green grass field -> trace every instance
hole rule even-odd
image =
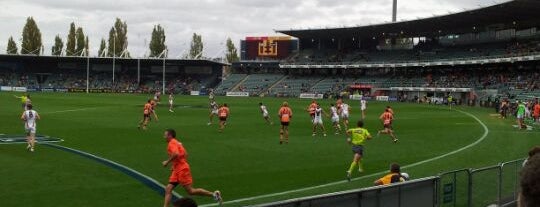
[[[483,167],[514,159],[525,157],[529,148],[540,143],[539,131],[525,132],[512,128],[513,120],[504,120],[491,116],[492,109],[458,107],[459,111],[444,107],[412,104],[369,102],[366,126],[374,135],[381,126],[377,118],[387,104],[391,104],[396,113],[395,130],[400,140],[398,144],[393,144],[388,136],[377,137],[366,143],[364,164],[365,172],[351,183],[338,183],[315,188],[310,187],[345,180],[345,172],[351,162],[352,154],[344,136],[333,135],[329,118],[325,119],[329,137],[311,137],[311,123],[308,115],[304,110],[310,100],[288,99],[295,114],[290,127],[290,145],[278,145],[279,127],[276,116],[280,103],[286,99],[268,98],[239,98],[217,97],[218,103],[228,103],[231,109],[231,117],[224,133],[217,133],[217,125],[208,126],[208,97],[177,96],[175,113],[169,113],[164,105],[158,108],[159,122],[151,122],[148,131],[139,131],[136,126],[141,117],[142,107],[149,95],[31,93],[35,108],[41,115],[42,119],[38,124],[38,133],[64,139],[60,145],[76,149],[108,159],[129,167],[166,185],[170,170],[161,167],[161,161],[166,159],[166,144],[162,136],[164,128],[175,128],[179,139],[187,149],[195,185],[210,190],[221,189],[228,206],[240,206],[370,186],[378,176],[373,174],[386,171],[390,163],[396,162],[404,166],[413,165],[404,169],[413,179],[455,169]],[[121,172],[97,162],[77,155],[46,146],[39,145],[34,153],[27,152],[24,145],[0,145],[0,199],[3,206],[162,206],[162,197],[154,190]],[[19,100],[13,98],[13,94],[1,92],[2,105],[0,112],[0,134],[23,134],[23,125],[19,118],[21,111]],[[267,105],[276,125],[266,125],[259,112],[257,104],[261,101]],[[487,126],[487,137],[477,144],[462,151],[427,162],[418,163],[462,148],[482,138],[485,130],[481,123]],[[357,102],[351,102],[353,123],[360,118]],[[212,204],[213,200],[206,198],[195,198],[201,204]],[[321,102],[327,111],[330,101]],[[178,193],[186,195],[182,188],[177,188]]]

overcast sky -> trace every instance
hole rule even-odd
[[[383,23],[391,20],[392,0],[246,0],[83,0],[0,0],[0,53],[4,54],[9,36],[13,36],[20,48],[21,31],[28,16],[33,16],[41,31],[46,54],[49,55],[55,35],[59,34],[65,41],[70,23],[75,22],[77,26],[81,26],[90,39],[91,56],[97,55],[100,39],[108,37],[108,33],[117,16],[128,23],[128,32],[129,50],[133,56],[138,57],[146,54],[153,25],[160,24],[165,28],[170,58],[185,53],[194,32],[202,35],[205,46],[205,55],[209,57],[222,56],[224,43],[227,37],[231,37],[236,44],[246,36],[260,36],[275,35],[274,29],[337,27]],[[476,8],[502,2],[508,0],[398,0],[398,20],[408,20]]]

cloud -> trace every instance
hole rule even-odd
[[[0,44],[0,53],[4,53],[9,36],[13,36],[15,40],[19,40],[27,16],[33,16],[42,33],[46,54],[49,54],[55,35],[59,34],[65,41],[70,23],[74,22],[83,28],[90,39],[91,55],[97,55],[101,38],[107,38],[109,30],[117,16],[128,23],[128,48],[133,56],[143,56],[147,51],[151,31],[154,25],[161,24],[165,29],[167,37],[167,44],[170,50],[169,56],[176,56],[187,51],[193,32],[203,35],[206,56],[222,56],[225,39],[229,36],[237,43],[246,36],[267,35],[276,35],[273,29],[314,28],[348,26],[382,23],[391,19],[391,0],[295,0],[279,1],[257,0],[116,0],[95,0],[91,1],[81,0],[1,0],[0,5]],[[427,17],[461,11],[465,8],[470,9],[492,4],[493,0],[398,0],[398,19],[415,19],[419,17]]]

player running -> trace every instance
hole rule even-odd
[[[340,122],[338,113],[337,109],[334,104],[331,104],[330,111],[331,114],[331,118],[335,132],[336,135],[339,135],[341,132]]]
[[[144,106],[143,111],[143,119],[140,121],[138,125],[138,129],[140,129],[142,127],[143,130],[145,130],[147,129],[147,125],[149,122],[151,118],[150,116],[151,116],[153,109],[151,104],[152,100],[150,98]]]
[[[380,116],[380,120],[384,123],[383,124],[384,129],[379,131],[378,131],[377,135],[378,137],[381,133],[384,134],[389,134],[393,140],[394,144],[398,142],[398,139],[396,137],[392,128],[393,114],[390,108],[386,108],[384,113]]]
[[[159,120],[156,112],[157,104],[158,104],[155,99],[151,99],[150,102],[152,111],[151,109],[151,115],[153,115],[155,119],[156,122],[160,121]]]
[[[171,113],[175,111],[173,111],[174,105],[174,97],[172,91],[169,95],[168,99],[169,105],[169,112],[171,112]]]
[[[264,119],[268,124],[273,125],[273,123],[270,119],[268,111],[266,106],[261,102],[260,104],[259,102],[260,111],[262,114]]]
[[[325,137],[327,136],[325,128],[323,122],[322,118],[323,114],[327,116],[328,116],[325,111],[321,108],[319,104],[318,104],[315,111],[315,115],[313,121],[312,135],[313,137],[316,136],[317,132],[318,127],[319,128],[322,130],[324,138]]]
[[[36,111],[32,109],[32,105],[30,104],[26,106],[27,110],[25,110],[21,116],[21,120],[23,120],[25,124],[25,130],[27,138],[27,148],[30,152],[34,152],[36,128],[37,128],[36,121],[41,119],[39,115]]]
[[[218,110],[219,122],[219,131],[220,133],[223,132],[224,129],[226,124],[227,118],[229,117],[230,113],[230,111],[227,104],[223,104]]]
[[[362,121],[358,121],[357,124],[357,128],[354,128],[347,130],[347,137],[348,135],[347,141],[351,146],[352,144],[352,151],[354,154],[353,160],[347,172],[347,181],[351,181],[352,172],[356,167],[358,164],[358,170],[361,174],[363,171],[363,167],[361,161],[363,157],[363,151],[364,151],[363,147],[365,140],[368,140],[372,138],[370,134],[367,129],[363,128],[364,126],[364,122]]]
[[[209,106],[210,108],[210,110],[209,121],[207,125],[209,125],[213,124],[213,118],[214,116],[218,116],[218,112],[219,108],[218,104],[212,99]]]
[[[535,122],[540,123],[540,104],[538,100],[538,98],[536,98],[535,105],[533,107],[533,117],[535,121]]]
[[[362,118],[363,121],[366,117],[367,105],[367,101],[362,98],[360,101],[360,106]]]
[[[222,201],[221,192],[218,190],[211,192],[201,188],[194,188],[192,185],[193,181],[189,165],[187,161],[188,154],[181,143],[176,139],[176,134],[175,130],[171,129],[167,129],[164,134],[164,137],[167,143],[167,151],[169,158],[162,162],[163,167],[167,167],[171,163],[171,174],[169,178],[169,182],[165,190],[164,203],[163,207],[168,207],[171,199],[173,190],[176,186],[181,185],[189,195],[194,195],[212,197],[221,205]]]
[[[20,99],[22,108],[23,110],[27,110],[26,106],[31,104],[31,102],[30,95],[29,95],[25,93],[24,95],[23,93],[23,95],[19,97],[19,96],[14,95],[15,98]]]
[[[307,110],[309,113],[312,120],[312,123],[315,116],[315,111],[317,107],[317,102],[313,99],[311,103],[308,107]]]
[[[518,106],[517,107],[517,119],[518,127],[521,129],[526,129],[527,127],[524,122],[526,107],[524,103],[520,101],[517,101]]]
[[[346,132],[348,129],[349,121],[350,107],[347,103],[343,102],[342,105],[340,115],[341,113],[341,119],[343,123],[342,123]]]
[[[161,92],[160,91],[156,91],[154,94],[154,98],[155,102],[160,103]]]
[[[281,122],[280,133],[280,145],[281,143],[282,145],[284,141],[287,145],[289,141],[289,132],[288,128],[293,115],[292,111],[287,102],[283,102],[282,106],[279,111],[278,114],[279,118]]]

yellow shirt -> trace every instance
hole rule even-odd
[[[21,101],[24,105],[26,103],[28,98],[26,97],[28,96],[23,96],[25,95],[21,96]]]
[[[379,179],[383,185],[387,185],[392,183],[392,177],[395,176],[399,176],[399,181],[397,182],[404,182],[404,180],[401,176],[400,174],[396,173],[390,173]]]
[[[371,136],[367,129],[361,128],[352,128],[347,131],[350,135],[351,133],[351,143],[354,145],[363,145],[364,141],[369,137]]]

